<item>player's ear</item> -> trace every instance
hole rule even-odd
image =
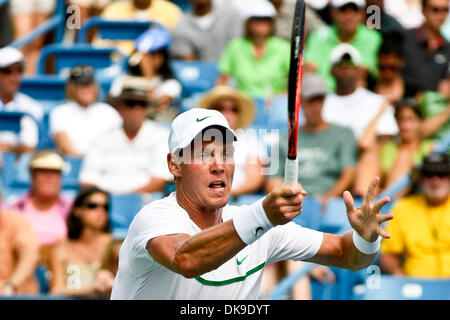
[[[179,158],[174,154],[172,153],[168,153],[167,157],[167,161],[169,170],[174,177],[176,178],[181,176],[180,166],[181,162]]]

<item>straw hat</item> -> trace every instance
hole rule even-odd
[[[43,150],[45,151],[40,151],[34,154],[30,162],[29,167],[30,170],[37,169],[45,169],[63,171],[65,164],[64,160],[58,153],[48,150]]]
[[[207,92],[200,100],[197,105],[198,108],[213,109],[218,100],[225,98],[233,98],[237,102],[237,106],[239,109],[239,119],[238,128],[245,128],[253,122],[255,115],[255,105],[253,101],[248,97],[234,88],[227,86],[216,86],[216,87]]]

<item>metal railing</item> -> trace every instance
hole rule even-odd
[[[10,44],[10,46],[17,48],[21,48],[27,45],[37,38],[55,29],[55,43],[62,42],[64,36],[65,28],[65,19],[66,13],[65,9],[66,7],[65,0],[57,0],[55,11],[54,15],[49,19],[40,25],[28,34]],[[0,6],[7,2],[7,0],[0,0]]]

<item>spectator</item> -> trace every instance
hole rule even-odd
[[[220,56],[226,45],[231,39],[242,35],[242,18],[239,12],[227,3],[221,4],[213,3],[213,0],[190,0],[191,6],[191,11],[185,13],[175,27],[173,33],[174,41],[171,50],[172,55],[177,59],[211,61],[215,62],[219,60]]]
[[[445,21],[449,11],[449,4],[447,0],[423,0],[423,13],[425,17],[425,21],[423,25],[415,29],[407,30],[405,33],[404,49],[406,62],[404,72],[404,76],[406,87],[406,95],[410,96],[414,96],[418,93],[425,91],[437,91],[440,82],[446,78],[450,57],[450,45],[441,34],[440,29]]]
[[[336,92],[326,96],[323,112],[324,120],[328,122],[351,128],[357,141],[359,152],[358,166],[354,186],[354,192],[356,196],[362,195],[364,191],[364,184],[371,180],[376,169],[367,165],[377,156],[376,145],[377,141],[381,143],[393,137],[398,132],[393,113],[393,108],[383,98],[383,97],[357,85],[360,78],[361,57],[359,53],[355,48],[348,44],[341,44],[332,51],[330,58],[332,66],[332,73],[336,80],[337,86]],[[368,168],[364,171],[360,168]]]
[[[109,105],[98,101],[99,91],[99,87],[95,81],[94,76],[94,70],[92,66],[82,65],[77,65],[71,69],[69,80],[66,86],[66,93],[69,101],[55,108],[50,114],[50,132],[57,147],[63,154],[78,157],[83,157],[92,142],[99,135],[107,131],[120,126],[122,122],[120,115]]]
[[[149,21],[155,22],[163,26],[172,31],[182,16],[182,11],[177,5],[172,2],[164,0],[119,0],[112,3],[103,10],[101,17],[106,19],[113,20]],[[115,42],[114,41],[97,39],[93,41],[95,45],[109,45],[113,44],[126,55],[130,55],[133,50],[133,41],[124,40]]]
[[[324,80],[317,74],[305,74],[303,79],[302,96],[302,107],[306,122],[299,129],[298,140],[301,142],[298,147],[299,178],[308,195],[319,197],[324,207],[328,199],[342,196],[343,192],[352,186],[356,171],[357,155],[356,141],[352,129],[324,121],[322,111],[327,91]],[[276,186],[282,184],[284,180],[284,173],[287,150],[287,137],[282,137],[280,141],[279,160],[279,169],[276,175],[269,180],[266,187],[267,194]]]
[[[424,138],[428,138],[435,141],[439,141],[448,135],[450,131],[450,105],[449,101],[450,95],[450,91],[445,95],[435,92],[426,92],[419,98],[419,106],[424,117],[425,118],[422,124],[422,135]],[[450,157],[450,149],[448,153]]]
[[[411,195],[400,200],[394,205],[393,211],[395,218],[387,224],[387,232],[391,235],[390,239],[382,241],[380,263],[383,272],[395,275],[403,275],[415,277],[450,277],[450,202],[449,198],[450,186],[450,164],[448,156],[444,154],[432,153],[425,160],[416,179],[423,192]]]
[[[264,146],[261,145],[256,136],[245,130],[253,121],[255,113],[255,106],[252,100],[237,90],[227,86],[217,86],[205,94],[197,104],[197,107],[217,110],[223,114],[227,120],[231,128],[236,132],[238,139],[235,145],[234,160],[235,158],[235,169],[231,192],[231,196],[235,198],[245,194],[256,193],[261,190],[264,182],[263,169],[266,160]]]
[[[417,165],[422,162],[425,157],[432,151],[433,143],[429,140],[422,139],[421,130],[422,115],[417,103],[414,98],[410,98],[402,100],[396,104],[395,113],[395,117],[399,130],[398,136],[394,139],[386,142],[384,145],[380,146],[379,158],[374,160],[373,164],[368,163],[372,167],[380,166],[380,172],[377,174],[382,177],[381,184],[384,188],[388,188],[400,178],[411,171]],[[368,168],[361,168],[362,171],[371,170]],[[381,162],[378,165],[377,161]]]
[[[0,50],[0,110],[25,112],[28,113],[38,121],[42,120],[43,112],[42,107],[34,100],[29,96],[19,92],[24,66],[24,56],[20,51],[12,47],[5,47]],[[18,135],[11,132],[0,132],[0,151],[8,151],[20,154],[24,152],[32,152],[37,145],[39,135],[38,126],[34,120],[29,117],[24,117],[21,121],[21,129]]]
[[[219,67],[220,73],[217,85],[228,85],[231,77],[233,77],[239,90],[250,96],[266,97],[287,91],[287,83],[290,61],[290,44],[286,40],[271,36],[274,32],[274,23],[276,15],[276,11],[273,5],[267,0],[260,0],[247,10],[245,28],[246,32],[245,37],[235,38],[228,43],[219,62]]]
[[[101,15],[104,19],[118,20],[153,21],[158,23],[171,30],[173,29],[182,16],[182,11],[177,5],[169,1],[163,0],[117,0],[105,7]]]
[[[392,105],[398,102],[404,97],[405,91],[405,84],[402,75],[402,71],[404,67],[404,54],[402,44],[403,38],[401,33],[391,33],[389,34],[385,34],[384,39],[378,54],[378,72],[379,76],[374,88],[375,92],[381,95]]]
[[[292,40],[291,39],[292,33],[292,26],[294,18],[295,2],[286,0],[269,0],[275,7],[277,12],[277,16],[275,24],[275,36],[282,38],[288,41]],[[321,19],[319,15],[306,3],[305,18],[307,22],[305,25],[305,38],[308,38],[311,33],[315,30],[320,28],[326,26],[325,22]]]
[[[363,150],[368,148],[373,145],[376,136],[394,136],[398,131],[393,114],[393,110],[380,95],[373,93],[366,89],[357,86],[362,63],[360,54],[355,48],[348,44],[341,44],[334,49],[330,55],[330,62],[332,66],[332,74],[336,81],[336,93],[329,94],[326,98],[323,113],[324,120],[333,123],[351,128],[358,142],[358,147]]]
[[[384,36],[386,34],[393,32],[402,32],[404,29],[402,25],[393,16],[386,12],[385,7],[385,0],[365,0],[368,8],[367,14],[367,18],[375,17],[375,22],[379,18],[373,15],[379,12],[380,16],[378,21],[380,24],[374,26],[376,30],[380,32]],[[376,6],[379,11],[369,10],[372,6]],[[367,21],[370,22],[372,21]]]
[[[66,220],[73,201],[61,194],[61,185],[62,173],[64,166],[64,159],[54,151],[40,151],[33,155],[29,165],[31,178],[30,191],[25,195],[21,197],[17,200],[7,204],[7,208],[22,213],[27,219],[31,225],[40,247],[41,258],[41,262],[47,263],[48,253],[49,247],[67,236],[67,231]]]
[[[317,30],[311,34],[305,45],[305,69],[308,71],[317,71],[326,81],[328,90],[334,92],[336,89],[336,83],[334,78],[331,73],[331,66],[330,55],[333,49],[340,44],[345,43],[349,44],[355,47],[360,54],[362,67],[360,85],[364,85],[364,80],[368,74],[376,77],[377,67],[377,53],[382,40],[381,35],[374,30],[368,29],[362,22],[365,12],[365,0],[331,0],[333,24],[329,27],[324,28]]]
[[[423,23],[425,19],[422,10],[422,5],[421,0],[384,0],[385,4],[386,12],[391,15],[399,21],[405,29],[410,29],[419,27]]]
[[[182,89],[181,85],[175,78],[170,63],[169,50],[169,46],[171,42],[171,36],[167,29],[161,26],[156,26],[151,28],[139,37],[135,43],[135,51],[129,60],[127,73],[134,76],[146,78],[149,83],[150,118],[159,121],[171,122],[179,111],[176,105],[176,101],[180,96]]]
[[[0,205],[0,292],[0,296],[10,296],[16,294],[36,294],[40,291],[38,283],[34,277],[34,271],[37,265],[39,255],[38,242],[28,221],[18,213],[2,209]],[[0,203],[1,201],[1,193],[0,195]]]
[[[173,179],[167,167],[166,156],[168,152],[168,145],[160,142],[168,138],[168,130],[159,124],[147,119],[148,95],[148,82],[144,79],[125,77],[119,94],[110,98],[111,102],[117,109],[123,120],[123,126],[98,136],[86,156],[83,162],[80,175],[80,182],[84,185],[95,185],[110,192],[119,193],[133,193],[137,192],[144,193],[163,191],[168,181]]]
[[[82,25],[91,17],[100,15],[105,8],[113,2],[118,0],[68,0],[67,2],[69,6],[73,5],[79,7],[80,17],[80,24]]]
[[[61,241],[50,251],[50,257],[49,268],[52,274],[50,285],[50,293],[54,295],[81,296],[90,297],[99,295],[94,288],[94,278],[101,265],[101,260],[112,238],[110,232],[110,225],[108,216],[109,206],[109,194],[106,192],[94,187],[80,190],[75,200],[67,221],[68,233],[68,238]]]
[[[119,252],[124,239],[120,238],[113,238],[110,242],[107,248],[103,257],[102,262],[100,269],[95,273],[94,287],[97,292],[104,297],[109,298],[111,294],[113,284],[115,276],[118,270]]]
[[[47,20],[55,8],[56,0],[10,0],[10,6],[14,31],[14,39],[20,39],[27,35]],[[43,47],[45,38],[41,35],[22,49],[27,59],[27,63],[24,69],[26,74],[34,74],[37,64],[40,50]]]

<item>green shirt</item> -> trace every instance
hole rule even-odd
[[[433,117],[440,113],[446,109],[449,102],[448,98],[437,92],[426,91],[420,101],[419,105],[422,113],[425,118]],[[435,141],[438,141],[444,138],[450,131],[450,119],[448,119],[446,123],[442,127],[441,125],[440,129],[430,138]],[[450,154],[450,150],[448,153]]]
[[[397,156],[398,148],[397,143],[391,140],[386,143],[381,150],[380,158],[381,162],[382,170],[385,174],[389,172],[393,165]],[[419,149],[413,154],[415,166],[416,165],[420,164],[423,160],[432,150],[434,143],[429,140],[422,140]]]
[[[332,64],[329,57],[332,51],[337,45],[341,44],[338,34],[337,26],[333,25],[329,27],[324,27],[313,32],[307,40],[305,45],[304,58],[305,63],[312,63],[317,67],[317,71],[326,81],[328,89],[334,92],[336,88],[335,80],[331,74],[331,70]],[[362,64],[368,68],[370,72],[377,75],[378,51],[382,41],[382,37],[376,30],[371,30],[364,25],[360,24],[353,39],[350,43],[353,46],[360,52],[362,59]]]
[[[229,75],[233,77],[237,83],[237,88],[250,96],[257,97],[255,96],[264,97],[280,93],[287,90],[287,85],[290,61],[290,44],[285,40],[275,37],[271,37],[267,40],[263,58],[256,59],[254,55],[254,48],[252,43],[249,39],[240,37],[232,39],[226,47],[219,62],[219,69],[221,73]]]
[[[356,142],[352,130],[348,128],[331,124],[325,131],[318,133],[309,133],[300,129],[298,139],[299,180],[309,195],[320,194],[324,194],[332,188],[339,178],[343,170],[349,167],[355,166],[357,162],[357,151]],[[287,150],[287,137],[280,137],[281,143],[279,150],[279,168],[276,175],[280,177],[284,177],[285,165]]]

